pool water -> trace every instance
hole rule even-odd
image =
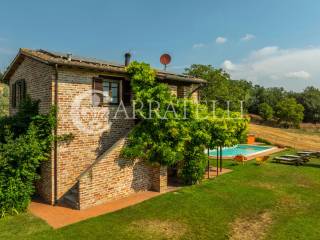
[[[222,149],[222,153],[223,157],[229,157],[231,158],[237,155],[241,155],[248,156],[250,155],[259,153],[272,148],[271,146],[265,146],[247,145],[237,145],[233,147],[227,147]],[[210,150],[209,153],[210,156],[214,157],[217,155],[217,151],[215,150]]]

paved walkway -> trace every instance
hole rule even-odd
[[[112,201],[107,202],[103,204],[87,209],[83,210],[76,210],[61,206],[54,206],[43,203],[42,202],[32,201],[29,207],[29,211],[34,215],[44,220],[51,226],[56,229],[97,216],[102,215],[116,211],[139,203],[152,198],[160,195],[164,193],[172,191],[176,191],[180,187],[172,187],[168,186],[168,191],[162,193],[150,191],[136,193],[124,198]],[[216,177],[216,172],[214,167],[210,171],[210,178]],[[222,172],[219,172],[219,175],[233,171],[228,169],[223,169]],[[207,179],[207,171],[205,176]]]
[[[54,206],[39,202],[32,201],[30,205],[29,210],[32,214],[44,220],[51,226],[56,229],[97,216],[112,212],[131,206],[149,199],[160,195],[161,193],[149,191],[132,194],[128,197],[117,200],[111,201],[105,203],[88,209],[82,210],[76,210],[61,206]]]

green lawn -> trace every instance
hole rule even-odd
[[[53,230],[45,223],[27,214],[0,220],[0,239],[145,239],[230,239],[287,239],[319,239],[320,235],[320,160],[314,160],[307,166],[300,167],[277,164],[270,162],[262,166],[255,165],[254,160],[243,165],[233,165],[232,161],[224,164],[233,169],[232,173],[225,174],[216,179],[204,182],[200,185],[182,188],[179,192],[165,194],[158,197],[129,208],[82,222],[57,230]]]

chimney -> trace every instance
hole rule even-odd
[[[72,60],[72,54],[71,53],[67,53],[67,60],[70,61]]]
[[[130,63],[131,54],[127,52],[128,53],[125,53],[124,57],[125,55],[125,66],[128,66]]]

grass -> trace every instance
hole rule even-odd
[[[299,134],[303,134],[315,136],[320,136],[320,129],[317,128],[313,129],[302,128],[300,129],[286,129],[287,132],[290,132]]]
[[[296,149],[305,150],[315,150],[320,151],[320,134],[313,134],[307,133],[302,130],[296,130],[276,128],[267,126],[254,124],[250,124],[249,129],[251,133],[260,138],[266,139],[274,144],[278,144],[291,147]]]
[[[177,192],[169,193],[117,212],[101,216],[56,230],[51,229],[47,224],[27,214],[21,215],[0,220],[0,239],[137,239],[272,239],[319,239],[320,233],[320,184],[319,180],[320,172],[320,160],[314,160],[308,165],[300,167],[269,162],[261,166],[257,166],[253,160],[243,165],[235,165],[230,161],[225,161],[225,167],[233,168],[233,172],[221,176],[213,180],[204,181],[201,185],[186,187]]]

